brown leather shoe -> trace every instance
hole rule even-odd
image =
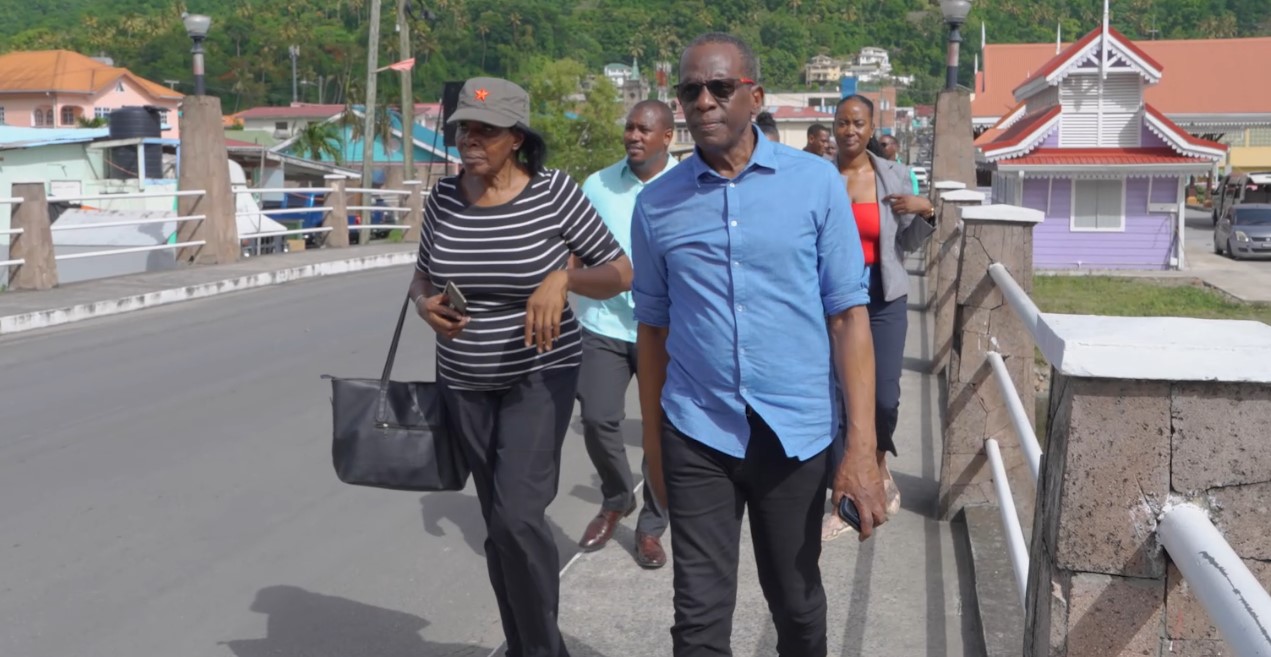
[[[666,563],[666,554],[661,545],[659,537],[636,532],[636,560],[638,565],[646,569],[655,569],[663,567]]]
[[[636,509],[634,505],[625,512],[602,510],[589,524],[579,542],[579,547],[586,552],[596,551],[604,547],[610,539],[618,523],[625,517],[631,514]]]

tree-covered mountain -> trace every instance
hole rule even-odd
[[[943,69],[944,29],[936,1],[921,0],[410,0],[417,98],[435,101],[443,83],[483,72],[528,82],[530,62],[569,57],[596,71],[607,62],[637,60],[646,73],[659,58],[674,61],[685,42],[709,29],[731,31],[751,41],[760,57],[764,81],[770,89],[800,88],[802,67],[809,56],[822,53],[843,57],[869,44],[890,49],[896,72],[918,76],[914,99],[920,101],[936,88]],[[182,10],[211,14],[214,25],[206,47],[209,91],[223,97],[226,111],[291,100],[289,45],[300,45],[299,74],[303,99],[314,103],[321,97],[330,103],[363,96],[370,0],[0,0],[0,50],[67,48],[93,55],[106,55],[150,80],[184,80],[179,89],[189,90],[189,42],[179,21]],[[1134,39],[1271,35],[1271,0],[1112,0],[1112,24]],[[992,43],[1051,41],[1060,23],[1066,38],[1079,36],[1099,25],[1103,0],[976,0],[967,25],[963,72],[968,79],[982,21]],[[380,65],[398,59],[394,0],[384,0]],[[378,82],[385,98],[398,98],[396,74],[383,73]],[[436,15],[433,23],[423,20],[424,8]]]

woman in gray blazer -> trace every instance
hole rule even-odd
[[[897,453],[893,437],[898,417],[901,372],[907,328],[908,274],[904,265],[905,254],[917,250],[934,231],[934,210],[928,199],[913,194],[907,170],[904,166],[881,156],[882,148],[874,138],[874,105],[867,97],[856,95],[841,100],[836,109],[833,135],[838,147],[836,162],[845,182],[870,272],[870,302],[868,307],[875,350],[877,459],[886,489],[889,515],[899,511],[900,493],[886,465],[886,452]],[[835,512],[827,515],[823,528],[823,540],[829,540],[848,529]],[[843,453],[842,437],[833,446],[832,462],[836,465]]]

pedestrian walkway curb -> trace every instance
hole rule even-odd
[[[222,294],[276,285],[299,280],[370,270],[413,263],[417,256],[412,250],[399,253],[378,254],[336,261],[316,263],[185,286],[126,296],[114,299],[35,311],[0,317],[0,336],[56,326],[89,319],[126,313],[159,306],[211,297]]]

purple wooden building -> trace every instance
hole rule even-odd
[[[978,167],[991,173],[993,202],[1025,206],[1045,212],[1045,219],[1034,231],[1034,262],[1038,269],[1169,269],[1182,267],[1185,204],[1184,187],[1189,176],[1209,174],[1224,157],[1227,146],[1193,137],[1143,101],[1143,90],[1161,80],[1162,67],[1116,30],[1105,26],[1086,35],[1026,79],[1013,92],[1018,105],[976,140]]]

